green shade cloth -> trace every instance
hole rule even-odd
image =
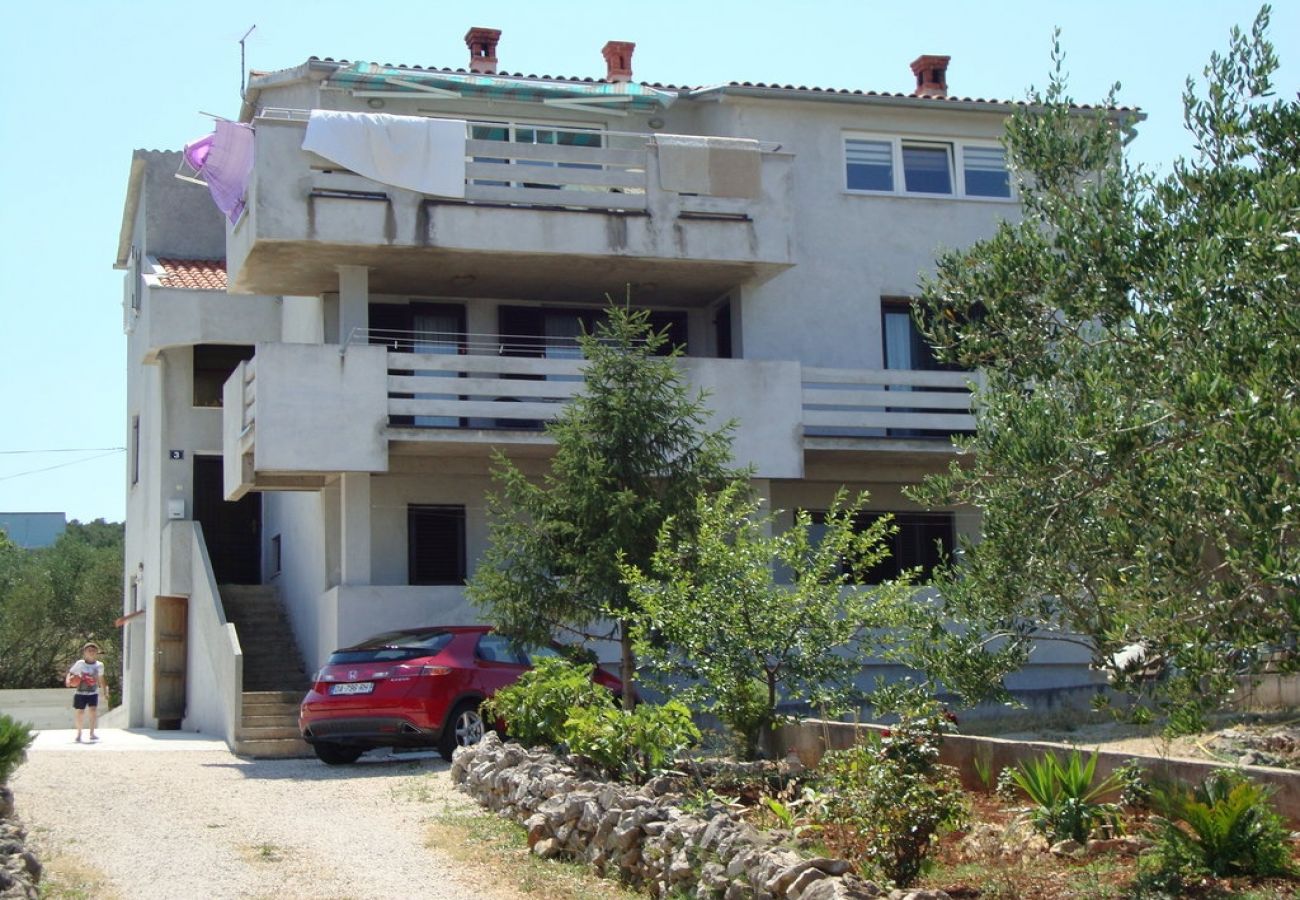
[[[677,98],[675,93],[631,82],[583,82],[553,81],[520,77],[456,73],[389,67],[371,63],[358,62],[333,74],[326,83],[332,86],[355,90],[408,92],[419,95],[419,89],[408,85],[418,85],[457,93],[464,97],[517,102],[540,102],[546,100],[570,100],[576,102],[614,98],[625,98],[624,102],[608,104],[613,108],[646,111],[665,108]]]

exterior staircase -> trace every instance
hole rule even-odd
[[[308,688],[309,678],[279,598],[273,587],[257,585],[222,585],[220,592],[227,621],[235,626],[243,655],[242,719],[237,730],[234,752],[256,758],[283,758],[312,756],[312,749],[300,737],[297,722],[299,704]]]

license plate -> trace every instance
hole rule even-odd
[[[333,695],[360,694],[367,694],[372,692],[374,688],[374,682],[359,682],[355,683],[339,683],[332,686],[330,692]]]

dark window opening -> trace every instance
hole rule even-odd
[[[582,357],[578,338],[580,334],[593,334],[606,317],[603,309],[592,308],[521,307],[501,306],[498,315],[499,331],[506,355],[577,359]],[[657,351],[659,355],[669,355],[674,347],[686,348],[688,341],[688,319],[686,311],[664,310],[650,310],[648,323],[655,332],[667,331],[668,340]]]
[[[409,505],[408,510],[408,582],[412,585],[458,585],[464,582],[466,575],[465,511],[464,505]]]
[[[732,331],[731,304],[727,302],[720,306],[714,319],[716,338],[716,352],[718,358],[727,359],[733,358]]]
[[[193,405],[197,407],[220,408],[222,404],[222,394],[224,385],[239,363],[253,358],[255,348],[251,345],[194,345],[193,350]]]
[[[369,343],[383,344],[393,351],[412,353],[458,355],[467,353],[465,308],[459,305],[412,302],[407,304],[371,303],[368,309]],[[465,427],[465,420],[452,416],[428,416],[394,415],[389,417],[389,425],[397,427]],[[390,394],[393,399],[456,399],[458,395],[432,391],[440,379],[458,377],[458,373],[427,373],[431,383],[431,392]],[[414,375],[411,370],[389,369],[389,375]]]
[[[910,300],[889,298],[882,301],[882,325],[885,369],[920,371],[963,371],[960,366],[942,362],[937,358],[934,349],[917,327]],[[933,437],[949,439],[952,432],[942,429],[910,429],[890,428],[888,436],[905,437]],[[904,394],[911,392],[965,393],[966,388],[932,387],[893,385],[888,390]],[[928,409],[907,407],[901,404],[897,407],[890,406],[890,412],[934,412]]]
[[[934,569],[946,558],[952,555],[955,544],[955,526],[953,513],[891,512],[862,512],[854,520],[855,531],[863,532],[884,515],[891,515],[897,532],[886,539],[890,554],[854,581],[863,584],[877,584],[897,578],[901,572],[920,567],[919,583],[927,583]],[[813,542],[819,541],[825,530],[826,512],[811,512]]]

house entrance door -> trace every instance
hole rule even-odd
[[[222,483],[222,458],[218,456],[194,456],[194,519],[200,523],[217,584],[259,584],[261,580],[261,493],[251,492],[235,502],[225,501]]]
[[[185,710],[186,690],[186,673],[187,601],[185,597],[159,596],[155,599],[154,618],[155,655],[154,666],[154,712],[160,729],[180,729]]]

